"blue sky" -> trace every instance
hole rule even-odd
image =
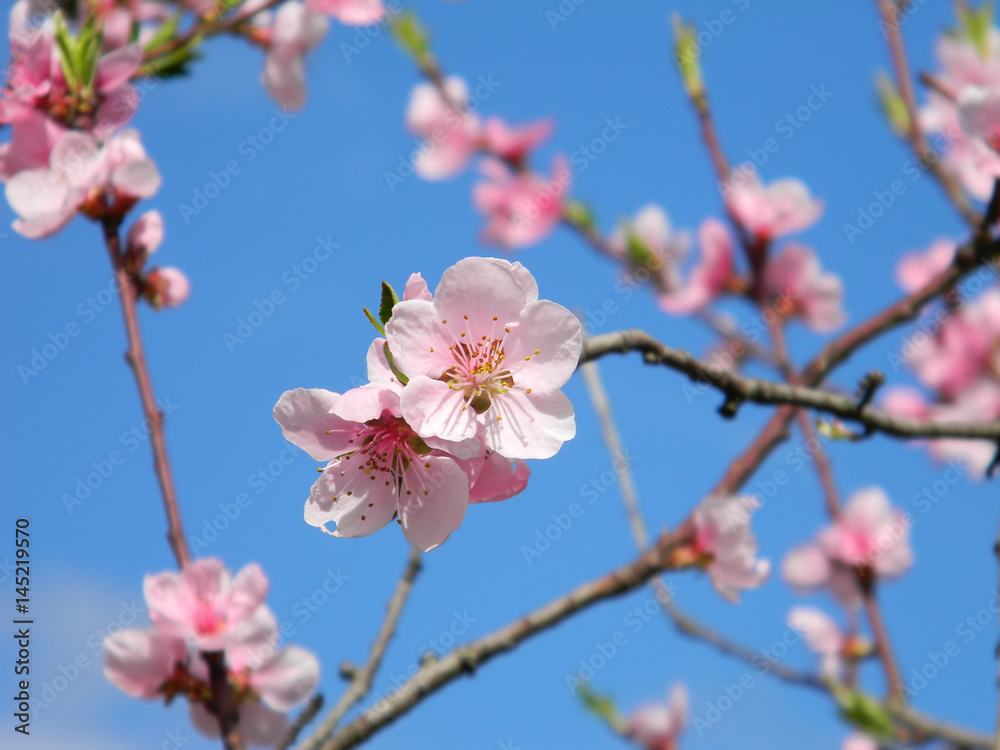
[[[360,307],[375,305],[383,278],[400,286],[413,270],[435,283],[443,269],[464,256],[499,252],[476,242],[481,221],[470,205],[474,171],[442,184],[409,178],[389,189],[386,178],[416,146],[401,124],[409,91],[419,78],[383,32],[346,60],[342,44],[355,44],[355,30],[336,26],[309,62],[309,101],[304,111],[282,124],[258,82],[261,53],[233,40],[209,43],[191,78],[151,87],[134,122],[163,175],[163,187],[147,205],[163,212],[168,232],[158,262],[182,267],[192,280],[192,298],[179,310],[140,313],[156,392],[169,405],[168,438],[187,535],[235,569],[257,560],[273,581],[269,605],[323,663],[322,691],[333,701],[343,687],[336,666],[364,660],[408,551],[395,527],[363,540],[334,540],[305,525],[300,512],[316,466],[284,442],[270,410],[283,390],[300,386],[347,390],[361,377],[371,332]],[[4,320],[0,389],[6,422],[0,454],[6,478],[3,522],[31,518],[36,683],[66,685],[34,720],[36,747],[161,748],[179,730],[190,750],[217,746],[192,735],[184,708],[137,703],[103,682],[97,642],[116,621],[142,623],[141,576],[173,567],[135,386],[122,358],[125,335],[97,227],[78,218],[55,239],[35,244],[7,231],[1,242],[0,313]],[[882,123],[872,85],[876,70],[889,65],[873,5],[709,0],[668,6],[707,25],[703,62],[722,143],[734,163],[773,137],[781,146],[760,168],[765,180],[798,176],[827,204],[824,218],[803,237],[846,282],[848,315],[855,323],[898,297],[891,270],[900,254],[961,233],[961,225],[930,178],[917,179],[871,229],[850,243],[842,226],[903,174],[910,155]],[[552,115],[558,127],[536,163],[546,170],[554,152],[573,153],[599,135],[609,117],[628,127],[575,177],[572,194],[592,205],[604,230],[651,200],[662,204],[678,226],[691,228],[720,211],[719,194],[671,62],[667,6],[660,2],[423,2],[416,7],[434,33],[434,49],[448,71],[497,84],[481,109],[515,122]],[[582,382],[576,377],[565,389],[577,407],[578,434],[555,459],[535,463],[528,491],[508,502],[470,509],[462,527],[426,564],[375,685],[384,693],[432,641],[472,640],[634,556],[617,484]],[[675,680],[687,682],[695,715],[702,717],[749,669],[676,635],[663,617],[635,618],[652,594],[646,589],[592,609],[445,689],[371,741],[372,748],[624,747],[583,711],[564,679],[620,630],[628,641],[591,682],[627,708],[662,697]],[[864,443],[829,446],[842,493],[877,483],[917,519],[912,538],[919,565],[903,580],[883,588],[885,614],[906,677],[954,640],[960,652],[915,698],[920,709],[986,731],[995,725],[997,624],[993,617],[967,644],[956,629],[988,604],[996,588],[994,487],[962,480],[923,514],[912,499],[943,475],[918,449],[877,437]],[[770,411],[747,405],[734,422],[719,419],[715,394],[688,400],[681,376],[614,356],[601,363],[648,522],[653,530],[681,520],[754,436]],[[639,326],[672,345],[704,353],[710,339],[695,324],[662,315],[645,290],[627,297],[616,291],[617,270],[561,229],[542,244],[516,254],[537,278],[543,296],[590,316],[595,333]],[[828,701],[752,673],[754,684],[708,732],[688,731],[690,748],[803,749],[838,748],[846,732]],[[787,608],[800,601],[776,577],[737,608],[720,600],[702,575],[677,575],[677,602],[699,618],[761,650],[781,640]],[[766,503],[754,520],[763,553],[775,561],[825,521],[818,482],[806,465]],[[915,69],[931,69],[933,39],[952,18],[948,3],[919,4],[903,27]],[[889,360],[907,334],[900,329],[862,351],[832,379],[849,391],[863,372],[881,367],[895,384],[913,382]],[[523,549],[575,501],[586,510],[540,558],[526,562]],[[123,459],[82,504],[67,509],[63,498],[117,450]],[[73,322],[80,332],[26,383],[18,369]],[[241,169],[196,216],[181,211],[233,159]],[[748,490],[791,465],[802,437],[794,435],[751,480]],[[824,340],[794,324],[789,337],[798,363],[815,353]],[[247,337],[236,329],[277,289],[285,300]],[[825,103],[789,130],[788,121],[817,88],[831,93]],[[343,582],[314,613],[302,607],[331,575]],[[243,493],[250,499],[220,534],[206,530]],[[319,241],[339,245],[328,261],[309,261]],[[788,661],[809,669],[813,658],[800,646],[789,649]],[[876,669],[863,672],[872,690],[883,689]],[[610,299],[615,311],[605,322],[594,318]],[[556,24],[546,12],[576,8]],[[730,307],[739,320],[750,319],[748,307]]]

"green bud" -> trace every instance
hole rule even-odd
[[[907,137],[911,130],[912,125],[904,99],[892,79],[883,71],[878,71],[875,82],[876,90],[882,110],[893,132],[900,137]]]
[[[675,60],[681,75],[682,83],[688,96],[692,99],[699,100],[705,97],[705,91],[700,64],[700,49],[697,42],[697,33],[693,25],[687,25],[683,23],[678,15],[674,14],[671,19],[675,38]]]

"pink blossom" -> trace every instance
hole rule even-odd
[[[461,78],[451,77],[444,81],[446,98],[434,84],[424,82],[413,89],[406,113],[406,125],[411,132],[425,140],[414,161],[414,166],[418,174],[425,179],[439,180],[449,178],[461,172],[479,147],[481,126],[478,116],[464,108],[468,95],[466,84]]]
[[[275,649],[280,638],[274,616],[264,607],[262,613],[246,626],[240,639],[225,649],[225,660],[230,683],[239,699],[239,725],[242,738],[251,745],[272,746],[287,732],[286,713],[305,701],[314,693],[319,681],[320,667],[316,658],[311,652],[294,645]],[[199,702],[191,703],[191,721],[202,734],[214,738],[220,735],[218,722]],[[208,668],[199,656],[192,659],[190,673],[196,678],[208,684]]]
[[[912,292],[921,288],[950,266],[955,255],[956,245],[954,241],[946,239],[936,239],[925,251],[908,253],[901,257],[896,266],[895,273],[897,282],[902,289],[907,292]]]
[[[609,240],[609,246],[615,256],[625,262],[628,278],[638,281],[649,279],[660,294],[670,294],[678,291],[682,286],[681,265],[689,250],[690,236],[687,232],[677,232],[672,229],[669,217],[659,205],[649,204],[640,209],[633,220],[618,227]],[[636,249],[630,239],[639,240],[642,248]]]
[[[183,639],[197,650],[213,651],[225,648],[235,641],[239,630],[262,604],[268,589],[267,578],[256,564],[247,565],[233,579],[220,560],[207,558],[191,562],[180,573],[168,572],[146,576],[143,589],[152,622],[160,634]]]
[[[147,288],[146,294],[154,308],[173,307],[179,306],[187,300],[190,290],[190,284],[185,274],[177,268],[172,267],[152,268],[145,278]]]
[[[141,258],[146,258],[156,252],[163,240],[164,234],[164,224],[162,214],[157,210],[152,210],[145,213],[134,222],[128,231],[126,238],[127,251]]]
[[[760,506],[759,499],[752,497],[713,496],[705,499],[692,514],[695,530],[694,550],[696,555],[708,557],[707,571],[717,592],[731,602],[738,603],[740,590],[757,588],[764,583],[770,572],[770,561],[757,558],[758,545],[750,530],[750,515]]]
[[[710,218],[704,221],[698,231],[700,258],[687,280],[675,291],[661,296],[659,302],[661,309],[676,314],[689,314],[704,308],[726,290],[733,277],[733,251],[731,237],[725,226],[718,219]]]
[[[146,155],[135,130],[126,130],[117,134],[106,144],[100,145],[89,135],[74,131],[65,133],[51,153],[49,167],[21,171],[6,184],[6,197],[11,206],[21,217],[12,224],[17,232],[29,238],[49,237],[66,225],[78,211],[82,210],[91,215],[100,216],[108,212],[123,213],[139,199],[149,197],[159,188],[160,176],[154,164]]]
[[[628,736],[645,750],[675,750],[678,738],[688,722],[689,715],[687,690],[679,684],[672,687],[665,702],[641,706],[631,713],[626,731]]]
[[[537,284],[523,267],[495,259],[466,258],[445,271],[432,300],[405,300],[396,305],[385,331],[396,365],[410,378],[400,397],[402,415],[418,434],[453,441],[467,440],[482,432],[486,448],[508,458],[549,458],[576,433],[572,405],[560,389],[574,372],[582,346],[581,324],[568,310],[552,302],[538,300]]]
[[[382,0],[306,0],[309,7],[314,12],[329,15],[345,25],[358,26],[364,26],[376,23],[382,20],[386,13]]]
[[[426,551],[439,547],[462,522],[469,500],[469,478],[450,454],[432,447],[400,417],[400,397],[397,390],[375,386],[354,389],[342,395],[319,389],[285,391],[273,410],[286,438],[306,451],[313,459],[329,462],[313,486],[305,507],[305,521],[335,536],[352,538],[368,535],[384,527],[398,513],[403,532],[409,541]],[[332,521],[337,529],[331,533],[325,526]]]
[[[902,511],[892,509],[888,498],[884,491],[877,487],[868,487],[853,493],[837,521],[819,533],[819,543],[831,560],[852,567],[870,566],[880,578],[894,578],[903,574],[912,566],[913,558],[909,542],[909,526]]]
[[[0,98],[0,123],[11,124],[11,141],[0,149],[0,179],[5,181],[22,170],[41,167],[49,163],[50,152],[68,128],[94,131],[99,140],[105,138],[128,121],[135,111],[136,95],[129,81],[142,61],[143,51],[140,44],[130,44],[102,55],[97,62],[93,84],[84,91],[70,91],[63,73],[54,39],[54,24],[49,18],[38,32],[25,36],[16,36],[12,30],[12,60],[5,87]],[[75,106],[67,108],[66,100],[76,100]]]
[[[989,422],[1000,418],[1000,383],[994,380],[982,379],[971,385],[952,401],[934,406],[932,417],[935,421],[952,422]],[[930,454],[937,460],[945,463],[960,462],[971,475],[977,478],[983,478],[996,453],[996,444],[990,441],[951,439],[929,440]]]
[[[880,750],[877,742],[867,735],[855,732],[846,738],[842,746],[841,750]]]
[[[981,138],[968,136],[962,126],[957,103],[950,98],[934,90],[928,94],[928,104],[920,111],[920,123],[926,133],[940,133],[949,143],[943,162],[946,170],[957,177],[967,191],[979,200],[986,200],[991,194],[995,175],[1000,174],[1000,157]],[[942,69],[936,76],[944,86],[959,95],[968,87],[996,88],[1000,83],[1000,37],[994,27],[987,31],[985,49],[979,50],[965,30],[941,35],[936,44],[936,53]],[[982,120],[969,123],[973,130],[979,130]],[[967,99],[967,106],[976,102]]]
[[[954,313],[941,326],[936,336],[924,340],[910,355],[911,364],[922,382],[948,399],[957,397],[983,376],[995,377],[1000,370],[998,356],[1000,341],[1000,289],[990,288]]]
[[[187,646],[182,639],[164,635],[153,628],[148,630],[129,629],[110,634],[104,639],[105,657],[104,675],[111,683],[132,697],[143,699],[152,699],[161,695],[161,688],[174,675],[177,664],[186,665],[189,657]]]
[[[787,620],[788,625],[801,633],[809,649],[821,656],[821,672],[828,677],[837,678],[841,670],[841,654],[846,644],[846,638],[834,621],[822,611],[812,607],[800,606],[792,609],[789,613]]]
[[[727,186],[726,195],[727,206],[738,222],[760,241],[768,241],[809,228],[818,220],[823,211],[823,203],[812,197],[803,183],[794,179],[777,180],[764,188],[755,170],[745,168],[738,171],[738,176]]]
[[[958,101],[958,114],[960,125],[968,137],[980,139],[995,151],[1000,151],[1000,93],[991,88],[976,86],[968,86],[961,90]]]
[[[306,96],[305,55],[320,43],[326,34],[328,26],[327,18],[314,9],[312,4],[304,4],[298,0],[289,0],[282,4],[274,14],[273,21],[269,31],[265,36],[267,46],[262,81],[269,94],[286,110],[299,110],[304,105]]]
[[[546,140],[551,134],[553,127],[551,120],[542,120],[519,127],[511,127],[498,117],[489,117],[486,122],[482,134],[485,150],[502,159],[517,164],[524,164],[530,151]]]
[[[496,244],[508,249],[520,248],[536,243],[548,235],[562,219],[564,197],[572,175],[565,157],[558,155],[553,160],[552,179],[547,182],[540,176],[529,172],[514,173],[499,160],[485,159],[480,170],[487,179],[476,184],[473,190],[473,198],[476,208],[486,216],[487,222],[481,237],[483,242]]]
[[[838,602],[850,609],[854,609],[861,605],[861,600],[855,570],[833,563],[825,552],[817,543],[807,543],[789,551],[782,564],[782,577],[789,586],[800,593],[809,593],[826,587]]]
[[[861,604],[856,571],[860,569],[869,571],[881,580],[899,577],[912,566],[913,556],[909,541],[909,524],[905,514],[899,509],[892,509],[885,493],[879,487],[868,487],[854,493],[836,521],[819,532],[817,542],[800,546],[789,552],[783,564],[782,575],[788,584],[803,592],[827,586],[836,598],[846,606],[853,608]]]
[[[846,317],[843,307],[843,286],[837,274],[822,271],[818,257],[813,249],[797,243],[790,243],[784,246],[779,254],[768,262],[764,275],[765,286],[775,306],[791,302],[791,314],[801,318],[806,325],[821,333],[833,331],[844,324]]]

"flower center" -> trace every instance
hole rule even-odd
[[[504,365],[505,357],[502,338],[481,335],[480,340],[467,343],[463,341],[455,342],[450,348],[455,363],[443,373],[442,378],[452,389],[464,391],[466,401],[480,414],[489,409],[495,396],[507,393],[514,385],[512,374]]]

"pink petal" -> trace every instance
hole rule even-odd
[[[332,461],[312,487],[304,512],[306,522],[338,537],[354,538],[368,535],[383,528],[390,521],[397,510],[397,498],[396,483],[380,474],[370,475],[363,470],[362,458],[358,456],[352,458],[346,457]],[[330,531],[325,525],[332,522],[336,525],[336,531]]]
[[[160,686],[173,674],[175,663],[186,664],[188,657],[188,649],[182,640],[161,635],[154,629],[146,630],[129,629],[109,635],[104,639],[105,657],[104,674],[111,683],[132,697],[143,699],[151,699],[158,696]]]
[[[413,462],[404,475],[404,486],[411,494],[405,494],[400,498],[399,515],[404,534],[410,542],[425,552],[437,548],[459,527],[464,517],[469,501],[468,478],[455,461],[444,456],[427,456],[421,461]]]
[[[276,653],[251,675],[251,685],[267,706],[279,712],[286,712],[308,699],[315,692],[320,676],[320,668],[318,660],[311,652],[296,646],[287,646]]]
[[[783,578],[788,585],[795,589],[806,591],[822,586],[827,583],[831,575],[831,567],[829,559],[822,549],[818,546],[810,543],[791,549],[783,561],[781,573]]]
[[[547,300],[527,304],[518,323],[504,342],[504,350],[516,385],[533,390],[547,392],[559,389],[570,379],[577,366],[582,348],[582,327],[579,319],[562,306]]]
[[[274,417],[281,427],[285,438],[307,452],[316,461],[326,461],[350,450],[350,442],[360,425],[348,423],[330,414],[341,395],[322,389],[304,389],[300,388],[284,392],[273,409]]]
[[[495,398],[493,406],[486,414],[486,427],[484,440],[487,447],[508,458],[549,458],[556,454],[564,443],[575,436],[576,429],[572,402],[560,391],[529,394],[517,391],[511,391]]]
[[[446,383],[421,375],[411,379],[403,391],[400,401],[400,406],[403,417],[413,430],[422,436],[436,437],[451,441],[460,441],[475,437],[477,430],[476,411],[467,405],[463,391],[452,389]]]

